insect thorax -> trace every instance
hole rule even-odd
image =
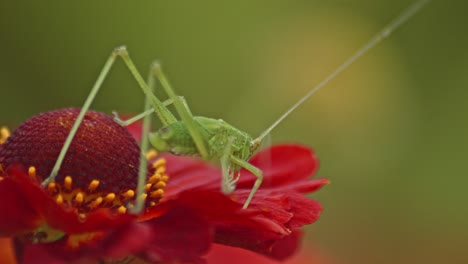
[[[241,159],[246,160],[251,156],[250,145],[252,141],[252,137],[248,134],[234,127],[222,120],[203,117],[194,117],[195,124],[209,152],[209,159],[218,159],[228,151],[233,155]],[[182,121],[178,121],[160,129],[156,132],[150,135],[150,141],[155,148],[160,151],[167,151],[177,155],[184,155],[199,156],[200,154],[190,133],[186,126]]]

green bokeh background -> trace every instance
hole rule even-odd
[[[0,123],[14,127],[32,115],[49,110],[82,104],[105,61],[114,47],[125,44],[145,77],[149,64],[155,59],[160,60],[176,90],[187,98],[194,113],[223,119],[256,136],[285,110],[341,63],[411,1],[372,1],[368,0],[298,1],[261,0],[249,1],[154,1],[7,1],[0,2]],[[304,104],[272,133],[271,142],[298,142],[312,146],[322,161],[319,176],[329,177],[333,183],[313,196],[322,202],[325,210],[320,220],[308,228],[307,240],[337,263],[467,263],[468,221],[467,132],[468,64],[467,3],[462,1],[435,1],[383,43],[352,66]],[[101,111],[138,112],[142,110],[143,95],[121,61],[116,64],[92,108]]]

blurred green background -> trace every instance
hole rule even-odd
[[[177,92],[185,96],[194,113],[223,119],[256,136],[291,105],[341,63],[412,1],[333,0],[329,1],[212,1],[28,1],[3,1],[0,5],[0,123],[14,127],[30,116],[44,111],[82,104],[104,63],[114,47],[126,44],[143,76],[154,59],[160,60]],[[383,43],[369,53],[310,99],[272,133],[272,142],[298,142],[312,146],[322,161],[318,175],[329,177],[333,183],[313,196],[323,203],[325,210],[320,220],[308,228],[307,239],[337,263],[467,263],[468,221],[467,132],[468,60],[467,3],[462,1],[434,1]],[[143,95],[120,60],[115,66],[92,108],[101,111],[138,112],[142,110]]]

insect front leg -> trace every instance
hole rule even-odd
[[[53,168],[50,175],[40,184],[43,186],[47,186],[47,184],[54,180],[60,169],[62,163],[66,154],[75,135],[83,119],[86,112],[89,108],[91,104],[94,100],[102,85],[105,79],[109,73],[118,56],[118,52],[116,48],[107,60],[89,94],[82,107],[80,112],[77,117],[66,139]]]
[[[243,209],[246,209],[249,205],[255,193],[256,193],[260,186],[263,181],[263,174],[261,170],[247,162],[232,155],[230,157],[232,162],[244,168],[253,174],[257,178],[252,188],[248,197],[243,206]]]
[[[156,112],[158,110],[155,108],[150,108],[139,114],[133,117],[126,120],[122,120],[116,111],[112,112],[114,116],[114,121],[120,125],[123,126],[127,126],[139,120],[143,119],[143,118],[152,114]],[[163,100],[162,105],[166,107],[172,104],[173,104],[174,100],[172,99],[168,99],[164,101]],[[188,106],[184,97],[182,96],[178,96],[178,97],[183,103],[185,107],[189,107]],[[154,91],[154,88],[150,90]],[[149,84],[150,88],[152,87]]]
[[[231,158],[232,152],[231,154],[232,144],[235,138],[231,137],[228,141],[225,148],[220,160],[222,172],[222,174],[221,191],[225,194],[229,194],[233,192],[235,190],[238,177],[234,178],[234,170],[232,170],[231,163]]]

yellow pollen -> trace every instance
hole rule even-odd
[[[35,179],[36,177],[36,168],[33,166],[32,166],[28,168],[28,174],[30,177]]]
[[[123,206],[121,206],[117,209],[118,213],[122,214],[126,213],[126,209],[127,210],[125,206],[121,205]]]
[[[53,191],[55,190],[56,184],[55,182],[50,182],[48,185],[48,190],[52,192]]]
[[[149,183],[145,185],[145,191],[147,192],[151,189],[152,185],[153,184]]]
[[[146,153],[146,159],[149,160],[154,159],[157,155],[157,151],[153,149],[152,149]]]
[[[157,168],[155,173],[158,174],[162,175],[163,174],[166,172],[166,167],[159,167]]]
[[[112,202],[115,198],[116,197],[114,193],[110,193],[106,195],[105,200],[107,202]]]
[[[151,203],[150,201],[150,206],[155,206],[156,204],[156,202],[152,201]]]
[[[79,204],[81,204],[84,200],[84,196],[82,192],[78,192],[75,197],[75,202]]]
[[[89,190],[92,191],[96,189],[99,185],[100,182],[99,181],[94,179],[95,180],[92,180],[88,187]]]
[[[64,185],[66,189],[71,189],[72,185],[72,177],[70,176],[66,176],[64,180]]]
[[[166,183],[161,181],[157,183],[156,186],[158,189],[162,189],[166,187]]]
[[[166,182],[168,182],[169,178],[169,176],[168,175],[164,175],[161,177],[161,181]]]
[[[151,191],[150,197],[155,198],[161,197],[164,193],[164,190],[160,189],[156,190],[152,192]]]
[[[0,144],[1,144],[5,143],[7,139],[10,135],[10,131],[5,127],[1,127],[0,130]]]
[[[86,218],[86,214],[82,213],[79,214],[79,219],[84,220]]]
[[[157,173],[161,175],[164,175],[162,174],[166,173],[166,167],[160,167],[156,169],[156,173]]]
[[[103,202],[103,198],[101,197],[96,198],[93,202],[92,202],[90,206],[93,208],[97,207],[98,206]]]
[[[62,204],[63,203],[63,199],[62,195],[59,194],[56,198],[56,202],[59,204]]]
[[[152,164],[153,168],[157,168],[162,167],[166,165],[166,159],[162,158],[157,160]]]
[[[135,193],[133,190],[129,190],[123,194],[124,197],[128,199],[134,197]]]
[[[156,174],[152,176],[148,179],[148,182],[152,184],[153,183],[155,183],[161,180],[159,179],[161,178],[159,174]]]

